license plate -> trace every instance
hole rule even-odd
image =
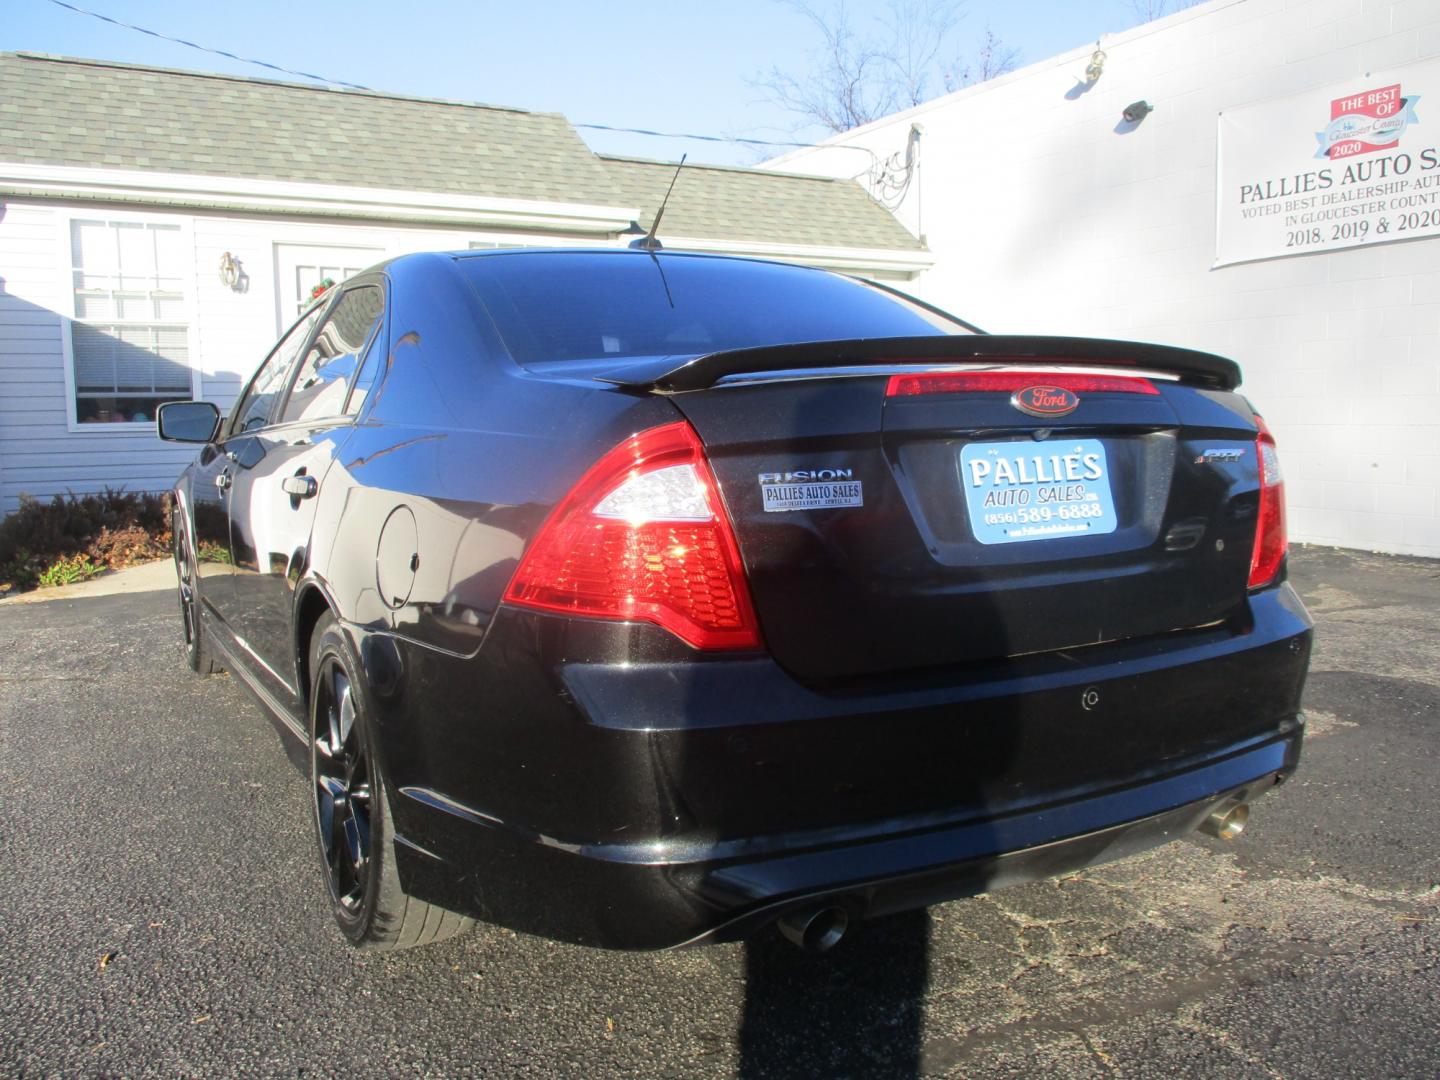
[[[970,523],[977,541],[987,545],[1112,533],[1117,525],[1105,450],[1100,440],[1083,439],[1070,441],[973,443],[962,448],[961,473]]]

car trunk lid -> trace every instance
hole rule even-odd
[[[1254,414],[1233,389],[1240,377],[1232,362],[1203,354],[1130,343],[985,337],[807,344],[640,365],[598,376],[636,391],[667,393],[701,437],[735,529],[766,644],[779,663],[803,680],[824,681],[1054,652],[1208,625],[1243,614],[1258,497]],[[1012,400],[1025,388],[1080,386],[1073,408],[1051,415],[1022,412]],[[907,393],[916,375],[933,384]],[[977,382],[955,384],[954,375],[984,376]]]

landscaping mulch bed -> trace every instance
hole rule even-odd
[[[171,540],[171,495],[108,490],[99,494],[56,496],[48,502],[22,496],[20,507],[0,522],[0,596],[41,586],[63,585],[85,580],[108,569],[119,569],[169,556]]]

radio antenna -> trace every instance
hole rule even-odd
[[[653,252],[663,247],[656,234],[671,193],[688,156],[688,153],[682,155],[664,198],[660,205],[647,235],[632,242],[629,246],[634,249],[638,249]]]

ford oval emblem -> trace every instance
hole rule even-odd
[[[1080,403],[1078,396],[1069,390],[1061,387],[1044,385],[1032,385],[1018,390],[1011,396],[1011,404],[1017,409],[1027,414],[1038,417],[1054,417],[1066,415],[1074,411]]]

